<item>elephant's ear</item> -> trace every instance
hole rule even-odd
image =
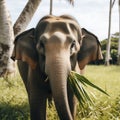
[[[82,33],[84,37],[83,38],[81,47],[79,52],[78,53],[78,62],[80,70],[84,69],[84,68],[88,63],[92,61],[104,59],[103,58],[101,50],[101,46],[99,41],[97,37],[92,33],[91,33],[85,29],[83,27],[82,29]]]
[[[36,49],[35,36],[35,29],[33,28],[31,29],[26,31],[17,36],[14,43],[15,44],[13,52],[11,58],[14,60],[21,60],[28,63],[31,67],[32,69],[36,69],[35,68],[37,64],[37,60],[38,58]]]

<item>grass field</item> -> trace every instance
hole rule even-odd
[[[112,66],[108,67],[102,66],[88,66],[86,69],[86,71],[85,76],[95,84],[103,89],[110,95],[109,97],[92,88],[88,88],[88,91],[90,91],[92,95],[90,96],[94,98],[93,99],[95,105],[90,107],[86,106],[87,107],[83,110],[80,110],[79,107],[78,107],[76,120],[120,120],[120,66]],[[20,78],[19,74],[15,75],[15,76],[8,79],[6,78],[7,79],[0,78],[0,120],[29,120],[29,106],[27,100],[27,95],[23,84],[21,79]],[[48,120],[59,120],[54,107],[47,109],[47,112]]]

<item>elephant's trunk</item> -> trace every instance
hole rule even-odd
[[[50,80],[50,83],[53,96],[55,103],[56,108],[59,116],[60,118],[60,120],[73,120],[70,110],[68,101],[67,88],[67,78],[71,68],[70,65],[70,61],[66,59],[66,56],[63,56],[63,53],[62,56],[63,57],[53,55],[46,58],[46,73],[47,73]]]

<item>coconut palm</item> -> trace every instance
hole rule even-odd
[[[120,0],[118,0],[119,10],[119,35],[118,48],[118,65],[120,65]]]
[[[1,25],[0,34],[0,77],[10,73],[14,72],[14,64],[12,60],[11,61],[10,57],[12,53],[13,43],[12,45],[14,38],[14,34],[15,36],[22,32],[26,28],[35,12],[41,0],[29,0],[27,4],[22,12],[20,16],[17,20],[14,26],[14,33],[13,35],[13,30],[12,23],[9,12],[6,6],[6,1],[4,0],[0,0],[0,27]]]
[[[1,25],[0,34],[0,77],[3,76],[4,76],[9,73],[13,72],[15,68],[14,69],[14,64],[10,58],[10,57],[12,53],[13,44],[12,44],[14,39],[14,35],[16,36],[17,35],[23,31],[25,30],[25,29],[29,23],[37,8],[38,7],[41,0],[29,0],[27,4],[19,17],[16,22],[14,26],[14,34],[13,33],[13,29],[11,20],[9,12],[6,6],[6,4],[5,0],[0,0],[0,27]]]
[[[11,22],[12,24],[9,12],[6,6],[6,4],[5,0],[0,0],[0,77],[8,73],[13,71],[14,70],[13,68],[13,64],[10,58],[12,50],[13,44],[12,45],[14,37],[13,32],[13,28]]]
[[[52,15],[53,7],[53,0],[50,0],[50,13],[48,14]],[[74,4],[74,0],[67,0],[69,3],[73,5]]]
[[[16,22],[16,24],[15,22],[13,29],[14,27],[14,32],[15,36],[24,31],[30,22],[33,16],[39,5],[41,1],[42,0],[29,0],[25,7],[18,18]]]
[[[52,15],[52,12],[53,8],[52,10],[53,6],[53,0],[50,0],[50,13],[48,14]]]
[[[113,5],[114,7],[115,0],[111,1],[113,0],[110,0],[109,11],[109,20],[108,33],[108,38],[106,48],[106,54],[105,61],[105,65],[109,66],[110,63],[109,62],[111,58],[110,53],[111,37],[111,23],[112,11]]]
[[[71,2],[69,3],[74,4],[74,0],[68,0],[68,2]]]

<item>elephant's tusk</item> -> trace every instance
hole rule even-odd
[[[46,83],[48,80],[48,76],[45,80]]]

